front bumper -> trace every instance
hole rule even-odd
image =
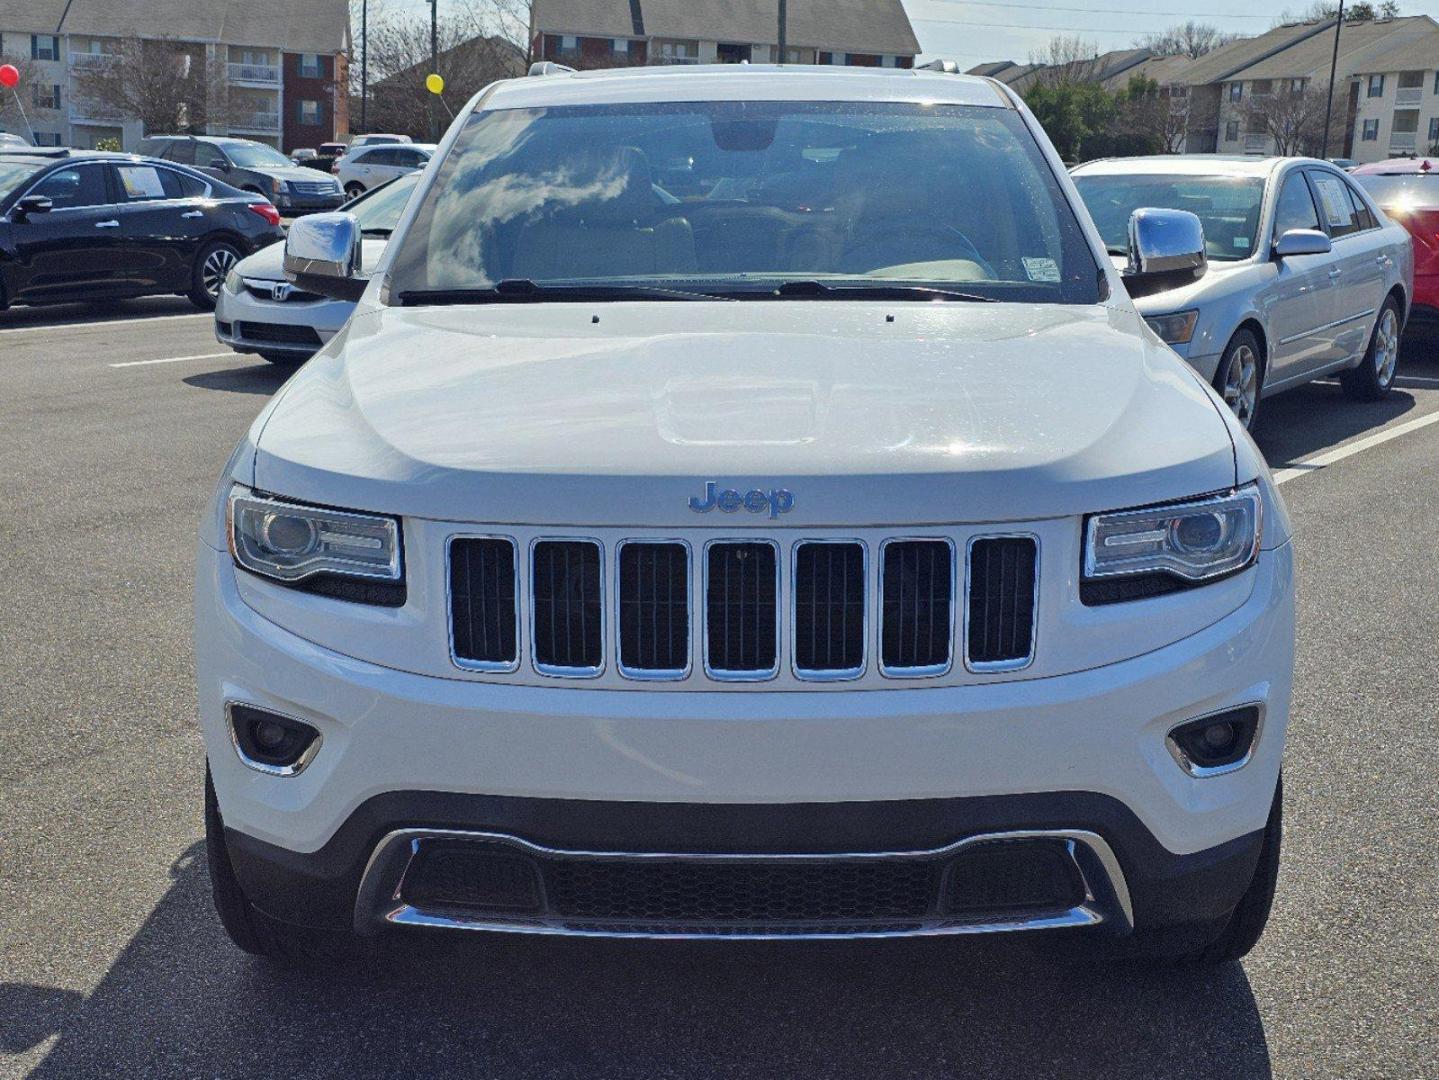
[[[233,860],[249,895],[275,917],[316,924],[363,923],[394,914],[393,876],[404,871],[380,851],[385,836],[415,828],[496,834],[562,851],[717,854],[922,853],[973,838],[1022,830],[1093,833],[1112,850],[1122,876],[1084,874],[1095,891],[1127,889],[1134,923],[1142,927],[1219,917],[1248,885],[1277,780],[1288,714],[1293,653],[1292,555],[1288,546],[1262,553],[1253,590],[1243,606],[1196,635],[1134,659],[1053,678],[950,687],[823,694],[758,690],[741,695],[499,685],[403,673],[326,650],[263,619],[240,600],[230,556],[201,544],[197,564],[196,641],[201,723]],[[303,719],[322,731],[323,747],[303,774],[285,779],[258,774],[236,757],[223,716],[226,701],[246,702]],[[1263,703],[1266,722],[1248,764],[1227,775],[1196,779],[1181,770],[1166,747],[1165,734],[1183,720],[1247,702]],[[362,873],[379,850],[385,873],[366,884],[368,900],[357,912]],[[1123,927],[1122,904],[1099,901],[1100,920]]]
[[[220,290],[215,309],[216,338],[220,343],[242,353],[276,352],[307,358],[329,341],[344,325],[354,307],[351,302],[331,299],[278,302],[261,298],[246,290],[236,293],[225,287]]]
[[[337,210],[348,199],[342,190],[330,195],[293,194],[274,196],[275,207],[283,214],[292,217],[310,213],[327,212]]]

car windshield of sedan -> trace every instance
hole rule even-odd
[[[1370,195],[1382,208],[1403,213],[1414,210],[1439,208],[1439,172],[1433,173],[1383,174],[1360,174],[1353,177],[1367,190]]]
[[[24,163],[0,159],[0,201],[6,199],[19,187],[37,172],[37,166],[32,162]]]
[[[1218,261],[1246,260],[1254,254],[1265,185],[1261,178],[1213,176],[1111,174],[1074,176],[1074,180],[1111,254],[1127,254],[1129,217],[1137,208],[1153,208],[1192,211],[1203,224],[1207,258]]]
[[[354,215],[364,236],[388,237],[396,226],[420,177],[418,172],[403,176],[364,196],[347,209]]]
[[[1104,282],[1081,226],[1019,113],[1003,108],[901,103],[745,101],[574,106],[478,112],[466,121],[401,243],[390,275],[391,303],[476,302],[500,285],[602,291],[606,299],[641,290],[751,298],[791,295],[844,298],[912,290],[917,298],[1072,303],[1097,303]]]
[[[282,166],[291,168],[294,163],[277,150],[261,144],[226,144],[224,148],[231,162],[238,167],[245,168]]]

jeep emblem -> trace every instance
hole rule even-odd
[[[785,489],[772,489],[767,491],[755,489],[742,493],[734,489],[718,490],[715,482],[711,481],[706,484],[704,497],[691,497],[688,501],[689,508],[695,513],[708,513],[717,508],[724,513],[735,513],[742,508],[753,514],[768,513],[769,518],[774,519],[791,511],[795,500],[793,493]]]

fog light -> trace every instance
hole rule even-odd
[[[1178,764],[1192,775],[1201,777],[1217,775],[1233,771],[1247,763],[1257,738],[1261,719],[1261,706],[1249,705],[1189,721],[1176,727],[1169,732],[1166,743]]]
[[[315,756],[320,744],[320,733],[314,726],[296,719],[247,705],[232,703],[227,707],[233,743],[238,755],[245,764],[258,771],[277,776],[292,776],[303,770]]]

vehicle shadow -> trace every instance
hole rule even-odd
[[[503,943],[454,935],[413,936],[387,943],[379,962],[341,974],[288,970],[241,955],[226,942],[210,908],[203,844],[195,844],[174,865],[172,886],[88,999],[48,999],[43,988],[0,986],[0,1005],[45,1002],[10,1041],[35,1045],[53,1023],[60,1036],[32,1078],[82,1075],[364,1077],[422,1076],[569,1077],[963,1077],[1252,1078],[1272,1076],[1264,1031],[1243,967],[1188,971],[1118,963],[1085,942],[986,937],[815,946],[754,943],[619,943],[530,939]]]
[[[1355,402],[1346,398],[1337,382],[1317,382],[1305,385],[1264,400],[1260,410],[1259,425],[1253,437],[1273,470],[1291,464],[1357,436],[1376,430],[1410,412],[1417,404],[1414,394],[1398,387],[1378,402]]]
[[[131,299],[99,300],[77,303],[33,306],[15,306],[0,313],[0,330],[7,329],[72,326],[94,322],[124,319],[137,321],[157,316],[202,314],[185,297],[161,296]]]
[[[185,377],[182,382],[198,388],[248,394],[272,395],[298,368],[271,364],[267,362],[240,368],[222,368]]]

